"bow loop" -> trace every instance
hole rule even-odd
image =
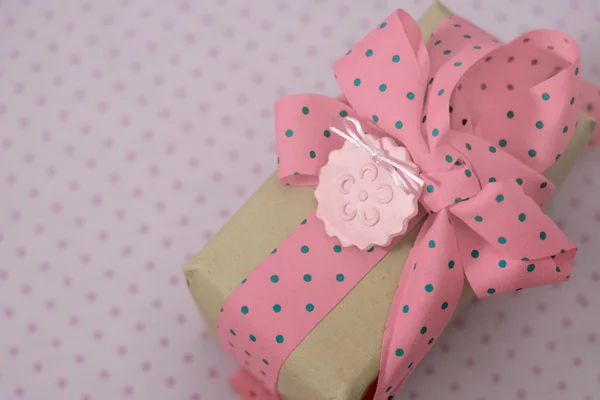
[[[482,127],[478,124],[473,133],[454,132],[449,142],[451,146],[461,153],[469,162],[473,171],[483,186],[489,183],[506,181],[515,182],[539,205],[544,204],[553,192],[555,186],[538,172],[519,160],[505,150],[506,143],[492,143],[486,140],[481,132]]]
[[[395,12],[357,44],[352,49],[348,54],[337,61],[334,67],[337,80],[345,96],[359,115],[370,119],[389,135],[401,141],[410,149],[411,153],[425,152],[425,143],[421,135],[421,117],[427,84],[429,63],[426,51],[422,42],[419,28],[409,15],[400,10]]]
[[[474,198],[467,203],[455,205],[450,212],[456,217],[453,221],[466,275],[476,294],[480,297],[504,293],[522,288],[563,281],[568,277],[575,252],[575,247],[558,227],[522,189],[516,182],[505,181],[489,184]]]
[[[338,100],[319,95],[306,94],[288,96],[278,100],[275,104],[276,126],[276,142],[278,158],[278,175],[281,183],[297,186],[315,185],[318,181],[318,172],[321,167],[326,164],[331,151],[340,148],[344,142],[342,138],[330,131],[331,126],[344,128],[343,120],[347,115],[356,117],[356,113],[346,104]]]
[[[565,35],[556,31],[545,30],[529,32],[506,45],[496,48],[472,66],[461,78],[456,88],[451,104],[453,128],[469,131],[482,137],[495,146],[499,146],[535,171],[540,172],[548,168],[566,148],[572,136],[580,109],[579,100],[581,85],[579,50],[574,41]],[[445,35],[448,29],[441,30],[440,35]],[[462,41],[472,41],[471,37]],[[440,74],[448,67],[444,66]],[[439,46],[446,42],[445,38]]]

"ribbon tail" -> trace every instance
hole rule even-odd
[[[428,218],[420,232],[409,255],[400,279],[390,311],[384,335],[380,365],[380,374],[374,400],[386,400],[396,392],[426,354],[438,338],[450,320],[462,294],[464,283],[464,275],[453,228],[447,212],[443,211]]]

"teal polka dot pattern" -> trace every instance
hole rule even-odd
[[[302,108],[302,112],[304,115],[308,115],[309,113],[309,109],[308,107],[304,107]]]
[[[272,275],[270,278],[270,279],[272,283],[276,283],[279,282],[279,277],[276,275]]]
[[[537,121],[536,124],[535,123],[537,129],[543,129],[544,127],[544,125],[542,121]]]
[[[550,95],[548,93],[544,93],[542,94],[542,98],[544,101],[548,101],[550,99]]]
[[[249,310],[250,309],[246,306],[242,306],[241,309],[241,313],[244,314],[248,314]]]
[[[314,159],[316,156],[316,155],[315,151],[310,151],[309,154],[310,158]]]
[[[256,340],[257,340],[255,336],[251,334],[250,336],[249,334],[249,338],[252,342],[256,342]]]
[[[526,215],[525,213],[521,213],[518,218],[520,222],[524,222],[526,219]]]
[[[541,240],[546,240],[547,236],[546,232],[542,231],[543,232],[540,232],[539,236]]]
[[[536,268],[534,264],[529,264],[527,267],[527,271],[529,272],[533,272],[535,269]]]
[[[433,107],[410,114],[406,111],[423,103],[432,104],[443,102],[445,112],[448,108],[448,100],[462,89],[444,82],[442,76],[433,71],[423,77],[423,85],[428,79],[430,83],[425,92],[415,84],[398,85],[391,75],[395,71],[398,75],[411,68],[409,55],[395,47],[386,48],[373,44],[356,46],[351,56],[340,60],[348,63],[358,60],[375,71],[379,62],[390,71],[390,75],[383,74],[366,75],[359,69],[353,70],[341,79],[343,67],[335,71],[351,106],[339,104],[331,106],[330,119],[310,132],[293,123],[278,126],[278,140],[297,146],[300,150],[299,158],[310,164],[326,162],[329,148],[318,146],[302,147],[302,140],[311,135],[324,143],[340,142],[340,138],[325,128],[335,126],[341,129],[342,121],[338,118],[349,115],[361,117],[364,127],[374,128],[372,122],[402,143],[404,138],[420,129],[432,153],[435,167],[456,173],[456,178],[474,187],[471,194],[457,190],[443,202],[450,203],[457,198],[461,203],[455,206],[441,205],[458,214],[466,210],[462,216],[466,227],[474,230],[487,229],[488,224],[504,225],[505,220],[520,228],[535,242],[542,229],[549,233],[546,243],[538,242],[540,247],[556,240],[553,230],[545,226],[536,226],[537,216],[526,206],[521,207],[511,188],[533,192],[533,196],[539,195],[535,177],[529,170],[501,171],[493,166],[479,167],[479,156],[501,163],[505,154],[510,154],[525,164],[539,166],[548,156],[545,149],[532,139],[525,148],[512,134],[526,124],[529,131],[521,134],[549,136],[561,133],[564,126],[574,127],[569,120],[558,123],[547,113],[525,113],[516,95],[513,104],[500,97],[488,116],[503,127],[483,138],[465,135],[451,145],[451,150],[445,147],[452,128],[448,129],[446,118],[465,132],[477,130],[480,118],[477,112],[465,111],[460,102],[452,103],[449,116],[440,117]],[[282,246],[276,255],[268,258],[280,268],[262,276],[252,275],[250,284],[259,279],[274,292],[283,290],[282,285],[294,284],[303,297],[298,304],[288,302],[287,298],[271,299],[259,310],[249,297],[227,312],[235,312],[240,320],[247,319],[239,315],[241,305],[248,304],[251,317],[259,313],[269,315],[273,321],[283,321],[295,313],[308,319],[328,312],[316,292],[322,287],[328,291],[338,287],[349,287],[355,283],[348,264],[333,265],[324,271],[319,271],[313,258],[321,255],[342,260],[357,249],[343,247],[334,241],[319,243],[307,238],[292,242],[288,251],[303,262],[293,274],[283,272],[288,265],[279,262],[286,253]],[[513,274],[525,275],[528,263],[515,260],[502,252],[515,246],[513,231],[497,229],[485,238],[497,251],[490,256],[489,247],[476,241],[468,244],[448,245],[444,236],[433,229],[430,233],[426,232],[417,249],[428,256],[438,260],[437,265],[417,257],[410,260],[415,269],[407,268],[406,274],[415,277],[413,290],[426,297],[438,314],[446,310],[446,316],[454,309],[457,298],[447,293],[447,281],[431,274],[436,267],[446,278],[454,275],[464,279],[463,268],[487,268],[505,276]],[[447,72],[457,74],[465,72],[461,66],[470,67],[469,57],[475,53],[471,48],[481,50],[479,37],[474,26],[464,24],[455,34],[457,40],[467,40],[464,54],[447,39],[437,48],[430,47],[441,62],[446,62]],[[295,336],[282,325],[265,334],[255,331],[260,343],[254,347],[246,346],[255,358],[250,360],[253,369],[259,363],[271,377],[279,366],[272,354],[260,354],[259,346],[274,346],[273,342],[286,344],[279,349],[295,344]],[[510,82],[515,84],[513,95],[525,94],[527,88],[521,86],[519,80],[485,80],[478,76],[474,83],[478,92],[483,81],[487,84],[485,96],[501,90],[507,97],[512,94],[505,87]],[[573,92],[555,91],[545,86],[528,100],[537,101],[539,106],[567,103]],[[411,328],[411,335],[419,341],[419,345],[436,343],[439,333],[433,322],[424,320]],[[443,178],[428,175],[429,169],[424,167],[425,194],[423,198],[433,202],[437,198],[446,194]],[[407,297],[400,300],[397,318],[414,319],[423,311],[415,298]],[[403,348],[402,366],[412,368],[421,358],[412,354],[407,343],[399,341],[390,343],[389,358],[394,359],[393,352]],[[297,102],[292,111],[297,119],[308,120],[320,112],[319,108],[312,102]],[[369,91],[376,98],[399,102],[388,109],[374,101],[362,109],[357,105],[361,102],[351,97]],[[490,281],[475,289],[479,295],[498,294],[506,289],[504,283]],[[384,31],[375,30],[373,35],[383,35],[396,29],[393,18],[379,25]],[[479,187],[486,191],[489,209],[478,207],[478,193]],[[231,339],[243,353],[244,347],[235,341],[247,340],[249,332],[233,326],[239,332],[237,340]],[[372,257],[385,252],[381,247],[373,247],[361,253]],[[544,264],[539,261],[539,268],[529,276],[533,279],[543,273]],[[472,89],[466,79],[461,82],[463,95]],[[397,382],[382,382],[383,388],[397,389]],[[289,140],[280,133],[289,127],[294,137]],[[293,167],[303,178],[311,176],[303,168]],[[528,150],[538,151],[537,159],[528,160]],[[543,130],[536,133],[536,121],[543,123]],[[528,218],[524,221],[519,220],[520,212],[527,213]],[[300,114],[304,103],[311,110],[307,113]],[[260,362],[269,359],[272,365],[267,368]],[[269,276],[278,276],[276,282],[268,282]],[[282,166],[289,162],[288,157],[282,156]],[[426,207],[426,211],[433,213],[440,209]],[[313,226],[309,219],[309,226],[297,228],[306,230]],[[559,258],[563,274],[566,267]],[[559,152],[552,150],[551,159]],[[261,370],[252,370],[259,377]],[[501,62],[493,52],[495,62]],[[492,45],[485,44],[485,52]],[[316,157],[308,157],[314,151]],[[528,287],[528,282],[519,286]]]
[[[402,357],[405,353],[405,352],[402,348],[398,348],[397,350],[396,348],[395,355],[398,357]]]
[[[280,344],[284,342],[284,337],[281,335],[277,335],[275,341],[276,339],[276,342]]]
[[[292,137],[293,135],[293,131],[289,129],[287,131],[286,129],[285,135],[288,137]]]

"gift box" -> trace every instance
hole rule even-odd
[[[183,267],[189,288],[213,338],[241,364],[242,368],[233,380],[243,399],[329,400],[334,399],[391,398],[426,352],[426,348],[433,346],[453,313],[467,305],[474,295],[485,297],[525,287],[568,279],[569,264],[576,249],[561,237],[558,241],[564,248],[532,257],[517,257],[514,246],[494,267],[507,272],[514,258],[524,270],[493,287],[480,275],[460,275],[459,294],[449,302],[440,301],[436,312],[447,312],[439,327],[429,320],[440,318],[426,307],[419,321],[430,321],[412,334],[395,321],[420,307],[404,301],[412,286],[418,286],[419,296],[427,296],[440,290],[437,283],[423,285],[410,271],[429,267],[415,261],[411,251],[445,247],[426,236],[436,228],[431,216],[451,207],[486,209],[477,200],[486,189],[501,180],[484,171],[512,140],[495,137],[485,159],[477,163],[457,155],[444,155],[449,166],[437,175],[423,167],[420,188],[424,197],[433,195],[447,174],[460,173],[460,179],[471,178],[475,173],[480,184],[475,198],[457,197],[454,205],[435,206],[435,201],[425,204],[415,217],[402,220],[406,227],[380,242],[364,242],[336,231],[337,224],[316,212],[315,185],[323,165],[335,158],[328,153],[343,147],[360,146],[340,140],[331,148],[318,145],[304,149],[302,142],[284,142],[297,138],[299,130],[288,127],[317,110],[320,100],[293,97],[277,103],[276,109],[282,117],[275,125],[280,156],[279,174],[271,176],[204,248]],[[533,50],[530,62],[531,69],[551,60],[556,62],[542,79],[532,71],[524,72],[529,78],[543,80],[569,72],[559,93],[539,92],[540,103],[554,101],[556,96],[568,95],[565,106],[555,106],[552,130],[560,123],[560,135],[549,136],[537,151],[524,149],[527,158],[552,157],[552,161],[526,161],[544,175],[524,170],[524,176],[509,173],[512,183],[523,187],[537,207],[542,205],[552,187],[561,183],[591,138],[595,123],[579,112],[578,89],[578,55],[570,63],[561,61],[561,55],[537,61]],[[474,83],[482,92],[491,91],[495,82],[480,82],[486,62],[497,56],[510,58],[497,41],[462,19],[447,19],[451,13],[437,2],[418,22],[425,40],[438,27],[430,40],[430,53],[450,34],[443,29],[455,28],[465,40],[473,39],[497,47],[484,58],[475,54],[471,74],[450,92],[473,90]],[[360,104],[361,100],[348,94],[355,87],[366,85],[370,78],[357,76],[339,103],[323,103],[322,109],[343,105],[334,111],[336,120],[315,130],[325,141],[334,139],[336,129],[348,128],[346,118],[353,116],[350,105]],[[469,121],[460,114],[474,107],[465,96],[453,95],[448,113],[452,126],[469,133],[478,132],[477,121]],[[502,112],[504,119],[515,119],[518,112],[531,113],[533,127],[522,135],[547,134],[544,122],[535,120],[539,105],[509,97],[515,104]],[[377,134],[384,116],[363,112],[355,118]],[[445,262],[444,269],[456,271],[466,258],[482,260],[478,250],[469,249],[467,254]],[[293,169],[306,164],[294,162],[294,151],[322,163],[313,167],[314,172]],[[409,22],[400,16],[417,60],[423,60]],[[328,211],[323,204],[336,195],[321,181],[320,210]],[[395,27],[397,14],[383,21],[371,35]],[[375,56],[372,49],[359,44],[352,50],[368,58]],[[539,239],[546,243],[546,236],[560,236],[556,227],[539,231]],[[294,232],[303,232],[314,240],[309,246],[295,240]],[[407,128],[409,122],[397,120],[382,131]],[[353,273],[354,261],[363,258],[368,266],[360,265],[362,274]],[[489,118],[486,129],[493,130],[505,123]],[[245,287],[261,282],[245,295],[251,297],[249,301],[240,300]],[[441,134],[435,128],[422,130],[431,133],[430,144]],[[513,217],[524,224],[530,213],[518,213]],[[500,250],[512,236],[497,236]],[[391,65],[403,61],[404,55],[389,56]],[[488,216],[474,212],[473,222],[480,223]],[[502,203],[505,195],[495,193],[490,202]],[[317,280],[329,270],[331,280],[322,284]],[[457,236],[463,235],[466,224],[452,228]],[[384,94],[390,84],[380,83],[376,90]],[[276,287],[280,301],[272,301],[271,289]],[[428,93],[444,98],[444,89],[437,89]],[[298,116],[288,117],[288,108],[298,109]],[[347,285],[332,301],[337,285]],[[463,152],[471,151],[472,142],[462,144]],[[345,140],[369,143],[355,135]],[[519,91],[510,84],[504,84],[506,92]],[[412,91],[405,94],[410,101],[420,93]],[[550,267],[556,278],[539,271]],[[296,335],[293,327],[297,324],[304,333]],[[316,316],[312,326],[304,315]],[[289,277],[298,278],[292,285],[284,281]],[[406,347],[396,345],[396,340],[406,340]],[[453,65],[460,69],[462,61],[452,60]],[[505,106],[505,100],[499,98],[495,105]],[[418,122],[426,123],[419,110]],[[529,275],[544,274],[532,281]],[[499,215],[497,225],[502,225],[503,215]],[[278,335],[278,329],[293,332]],[[486,50],[474,43],[474,50]],[[290,256],[290,247],[299,251]],[[398,173],[394,166],[389,175]],[[442,276],[440,282],[451,281]]]

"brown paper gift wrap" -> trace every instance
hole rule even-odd
[[[278,390],[286,400],[359,400],[378,374],[381,344],[388,313],[403,266],[418,232],[420,224],[401,240],[305,339],[293,352],[283,365],[278,382]],[[190,290],[205,320],[209,334],[216,340],[216,329],[219,312],[228,296],[247,275],[262,262],[267,255],[316,207],[312,187],[288,187],[280,184],[274,173],[200,252],[183,267]],[[588,145],[595,123],[582,115],[572,141],[561,157],[544,175],[557,186],[564,179],[579,155]],[[436,2],[419,21],[425,39],[443,19],[450,15],[448,10]],[[461,302],[464,307],[473,295],[467,283]]]

